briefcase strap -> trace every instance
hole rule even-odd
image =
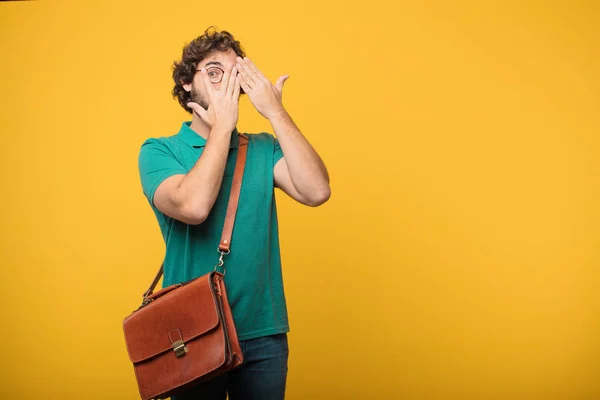
[[[239,141],[237,157],[227,210],[221,239],[219,245],[218,250],[221,254],[221,258],[225,254],[229,254],[234,223],[241,189],[241,185],[245,167],[248,145],[248,139],[246,136],[239,134]],[[143,297],[146,298],[152,294],[163,273],[164,261],[160,268],[148,290],[144,293]]]

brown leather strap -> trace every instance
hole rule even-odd
[[[242,136],[240,139],[238,155],[236,162],[229,200],[226,216],[221,239],[218,250],[229,254],[233,229],[239,198],[246,159],[248,139]]]
[[[241,189],[241,185],[244,172],[248,145],[248,138],[240,134],[239,139],[238,151],[228,206],[221,239],[218,250],[227,254],[230,252],[230,246],[234,223]],[[148,290],[144,293],[143,297],[146,298],[152,294],[163,273],[164,261],[160,268]]]
[[[163,271],[164,261],[160,268],[153,281],[148,290],[144,293],[143,297],[145,298],[149,296],[153,293],[153,291],[158,283],[163,273]]]

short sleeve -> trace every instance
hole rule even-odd
[[[275,137],[274,141],[275,141],[273,156],[273,165],[277,164],[277,163],[284,155],[279,143],[279,142]]]
[[[186,174],[187,172],[184,167],[180,164],[167,146],[158,139],[148,139],[142,144],[138,159],[139,171],[143,192],[151,205],[154,205],[154,194],[159,185],[166,179],[171,176],[178,174]]]

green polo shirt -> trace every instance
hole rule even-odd
[[[229,300],[240,341],[273,334],[288,332],[289,328],[282,276],[274,186],[273,167],[283,154],[276,138],[268,133],[246,135],[249,140],[247,157],[231,244],[231,253],[224,256],[226,270],[225,281]],[[228,158],[220,191],[208,218],[200,225],[189,225],[165,215],[154,206],[154,194],[158,186],[169,176],[188,173],[194,166],[202,153],[206,140],[192,130],[189,122],[184,122],[179,132],[173,136],[146,139],[139,152],[139,170],[143,191],[158,221],[166,247],[163,287],[195,278],[213,270],[219,256],[217,251],[223,228],[233,176],[239,141],[237,128],[232,134]]]

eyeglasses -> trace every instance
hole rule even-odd
[[[222,79],[225,71],[218,67],[208,67],[206,71],[210,82],[213,83],[219,83]],[[196,70],[196,72],[200,72],[200,68],[199,70]]]

